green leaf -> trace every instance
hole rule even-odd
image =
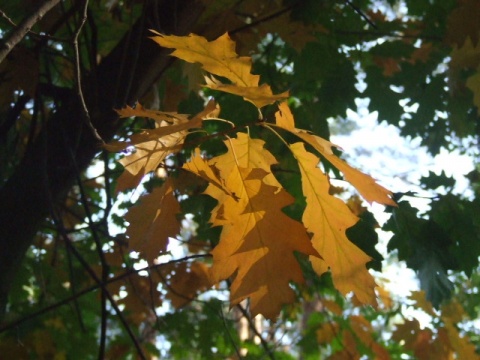
[[[448,177],[442,169],[442,172],[438,175],[431,171],[430,170],[428,176],[424,177],[423,176],[420,180],[421,185],[425,188],[432,189],[436,189],[442,186],[448,189],[454,188],[456,181],[453,177]]]

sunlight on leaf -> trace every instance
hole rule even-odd
[[[231,81],[234,85],[224,84],[213,78],[206,77],[208,87],[241,96],[252,103],[259,108],[272,103],[278,100],[288,98],[288,91],[274,96],[269,85],[264,84],[259,86],[260,76],[251,74],[252,62],[251,57],[239,57],[235,51],[235,44],[226,33],[215,40],[209,42],[203,37],[192,34],[186,37],[161,34],[153,30],[150,30],[156,35],[151,38],[161,46],[175,49],[172,55],[189,62],[194,63],[200,63],[205,71],[215,75],[223,77]]]
[[[317,273],[321,274],[329,267],[336,288],[344,295],[352,291],[362,303],[376,305],[376,299],[374,289],[376,285],[371,275],[364,265],[372,259],[368,256],[349,240],[346,235],[346,230],[357,222],[358,218],[354,215],[343,201],[329,194],[330,185],[327,177],[318,167],[319,159],[305,150],[303,143],[296,143],[289,146],[298,162],[301,171],[303,192],[306,198],[307,203],[302,220],[304,224],[313,235],[312,242],[313,246],[323,259],[312,257],[312,263]]]

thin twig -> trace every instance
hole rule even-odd
[[[236,341],[234,340],[227,323],[226,321],[225,314],[224,314],[222,306],[220,304],[220,310],[219,308],[221,318],[226,332],[229,339],[231,343],[234,348],[236,354],[239,359],[243,358],[242,357],[240,350],[237,345]]]
[[[236,306],[240,311],[242,314],[246,319],[249,325],[249,326],[254,333],[260,340],[262,346],[265,350],[271,360],[275,360],[275,356],[267,341],[263,338],[261,334],[256,327],[252,319],[247,311],[241,304],[237,304]]]
[[[35,23],[42,19],[44,15],[60,2],[60,0],[48,0],[38,7],[38,8],[34,13],[25,18],[18,26],[15,30],[11,32],[3,43],[0,49],[0,64],[10,52],[24,37],[29,31]],[[2,13],[2,15],[7,16]]]
[[[231,31],[229,31],[229,34],[234,34],[256,26],[264,22],[267,22],[276,18],[293,9],[299,2],[299,1],[296,2],[280,10],[269,15],[254,21],[248,24],[243,25]]]
[[[358,14],[371,26],[375,29],[379,29],[378,28],[374,22],[358,7],[349,0],[345,0],[348,5]]]
[[[87,127],[89,128],[94,136],[99,142],[103,144],[105,143],[92,123],[90,115],[84,98],[81,81],[80,56],[78,41],[79,35],[87,19],[87,12],[89,0],[84,0],[84,5],[81,13],[81,17],[80,22],[76,30],[75,30],[72,43],[73,43],[75,58],[74,62],[75,64],[75,70],[76,86],[77,94],[79,98]]]
[[[80,198],[87,218],[87,223],[95,243],[102,269],[101,276],[101,282],[105,283],[108,277],[109,270],[102,247],[102,245],[92,218],[92,214],[90,209],[83,184],[78,172],[76,172],[80,194]],[[107,318],[108,314],[107,309],[107,300],[106,293],[104,290],[101,295],[101,326],[100,339],[99,354],[98,358],[101,360],[105,357],[106,342],[107,336]]]

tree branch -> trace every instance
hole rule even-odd
[[[100,150],[97,140],[83,120],[83,110],[77,94],[73,90],[49,118],[15,170],[12,175],[0,190],[0,271],[0,318],[2,318],[7,302],[8,291],[26,252],[37,232],[50,212],[52,200],[57,203],[62,200],[75,181],[78,170],[83,171]],[[85,102],[90,112],[92,124],[104,140],[108,141],[122,124],[113,109],[122,107],[127,103],[133,103],[147,93],[149,89],[171,64],[168,50],[160,47],[148,38],[149,34],[146,25],[150,23],[155,16],[148,9],[145,26],[137,22],[112,51],[103,60],[98,67],[95,80],[86,76],[82,79]],[[162,23],[162,32],[185,35],[192,31],[204,8],[202,4],[195,0],[158,0],[155,5],[159,10],[158,16]],[[112,97],[112,84],[125,84],[131,77],[133,81],[129,90],[119,86],[117,100]],[[137,63],[133,64],[130,56],[138,52]],[[128,54],[122,68],[119,62],[123,54]],[[141,44],[133,43],[128,39],[141,39]],[[74,153],[75,164],[71,162],[70,150]],[[150,1],[144,6],[155,6]],[[176,17],[172,18],[174,12]]]
[[[43,18],[44,15],[60,2],[60,0],[47,0],[42,4],[41,4],[35,12],[26,18],[19,24],[17,28],[8,35],[5,41],[4,41],[0,50],[0,64],[15,46],[20,42],[33,26],[36,23]]]
[[[89,128],[96,139],[102,144],[104,144],[103,140],[96,129],[93,125],[91,121],[90,115],[84,97],[82,88],[81,75],[81,64],[79,48],[78,43],[78,38],[85,23],[87,19],[87,12],[89,0],[84,0],[84,3],[81,16],[80,22],[74,34],[73,39],[73,44],[75,56],[75,62],[74,60],[75,67],[76,89],[81,105],[87,127]]]
[[[196,259],[200,258],[211,257],[211,254],[195,254],[183,258],[177,259],[164,263],[151,265],[137,269],[131,269],[115,277],[109,279],[104,283],[98,283],[82,290],[64,299],[23,317],[8,323],[0,324],[0,333],[1,333],[18,326],[39,316],[45,314],[71,302],[85,295],[108,285],[129,277],[132,275],[137,274],[143,271],[148,271],[177,263]]]

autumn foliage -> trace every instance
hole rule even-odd
[[[12,30],[1,34],[0,60],[12,42],[20,41],[0,63],[0,176],[0,356],[16,359],[130,359],[134,358],[221,359],[479,359],[478,307],[480,236],[479,170],[477,161],[469,174],[404,169],[399,161],[404,157],[415,163],[415,151],[478,158],[480,87],[479,5],[473,0],[428,2],[402,1],[242,1],[186,0],[73,2],[49,0],[53,10],[21,39],[13,36],[21,29],[18,3],[1,9],[0,18]],[[376,128],[362,140],[361,150],[345,151],[347,143],[330,138],[330,132],[345,135],[357,130],[362,116],[377,118]],[[368,141],[388,125],[413,144],[371,149]],[[391,279],[388,272],[403,266],[412,271],[412,279]],[[414,283],[418,279],[418,290],[399,296],[404,285]],[[358,154],[369,159],[367,167],[355,162]],[[381,165],[373,164],[384,151],[388,157]],[[469,185],[458,191],[462,174]],[[382,182],[376,169],[385,167]]]
[[[241,96],[258,108],[260,119],[253,119],[251,126],[261,126],[275,134],[297,161],[306,204],[301,222],[294,220],[282,211],[295,201],[275,177],[271,167],[277,163],[275,156],[264,147],[265,141],[250,136],[248,127],[242,131],[236,130],[234,122],[228,136],[223,134],[226,153],[210,158],[197,147],[182,167],[209,184],[204,193],[218,201],[210,219],[212,226],[222,226],[219,243],[212,249],[213,262],[207,274],[208,280],[198,282],[198,286],[203,287],[206,281],[212,286],[223,280],[232,279],[230,300],[232,306],[250,298],[252,315],[261,314],[273,320],[278,315],[283,305],[291,303],[296,299],[289,283],[303,284],[304,280],[297,257],[307,257],[318,276],[330,270],[335,287],[345,296],[352,291],[361,303],[376,306],[375,281],[365,267],[370,258],[347,238],[346,231],[359,220],[344,202],[329,193],[330,186],[328,178],[320,167],[320,155],[341,171],[367,201],[394,206],[390,192],[378,184],[369,176],[351,167],[335,155],[332,150],[333,144],[320,137],[295,127],[295,121],[286,101],[281,102],[275,114],[275,124],[264,121],[261,111],[263,107],[288,98],[288,92],[274,96],[268,84],[259,85],[259,76],[251,74],[251,59],[238,56],[234,50],[235,44],[226,34],[210,42],[203,38],[192,34],[187,37],[168,36],[157,34],[152,39],[162,46],[175,49],[172,55],[189,62],[198,63],[210,74],[225,78],[232,83],[224,84],[212,76],[205,75],[206,87]],[[203,111],[189,119],[185,115],[148,110],[139,105],[136,109],[126,108],[118,111],[121,117],[141,116],[153,119],[158,127],[138,134],[122,146],[116,142],[107,148],[135,146],[135,150],[120,161],[126,168],[118,183],[118,188],[123,189],[140,184],[142,176],[160,167],[169,155],[181,150],[188,132],[200,128],[203,121],[220,121],[220,105],[211,100]],[[167,250],[168,238],[176,235],[181,228],[175,216],[180,209],[175,197],[174,181],[167,177],[161,188],[142,198],[141,203],[129,211],[126,218],[130,223],[128,230],[131,250],[137,251],[150,261]],[[281,136],[280,131],[289,131],[301,141],[290,144]],[[311,145],[314,152],[305,150],[305,144]]]

